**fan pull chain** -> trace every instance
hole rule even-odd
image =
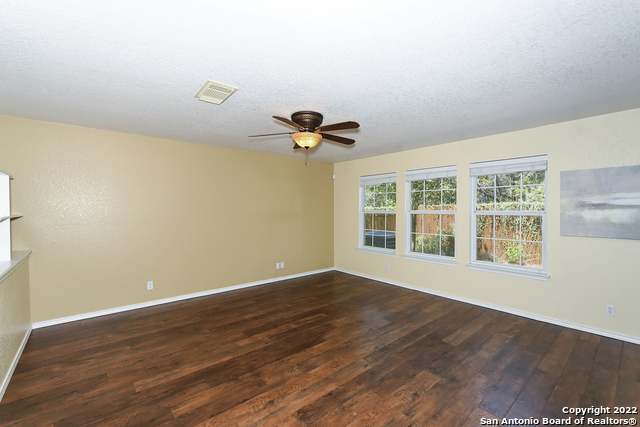
[[[308,160],[308,147],[305,147],[305,151],[306,157],[305,166],[308,166],[309,165]]]

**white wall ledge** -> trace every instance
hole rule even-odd
[[[28,258],[32,252],[31,250],[25,250],[21,251],[12,251],[12,257],[10,261],[4,261],[0,262],[0,282],[2,282]]]

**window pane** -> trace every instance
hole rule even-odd
[[[493,262],[494,257],[493,256],[493,244],[494,240],[490,239],[477,239],[476,246],[477,249],[476,254],[476,260],[481,261],[489,262]]]
[[[496,215],[495,220],[495,239],[503,239],[520,240],[520,217],[513,215],[509,216],[507,215]]]
[[[380,199],[380,203],[377,205],[377,209],[387,210],[385,209],[387,209],[388,199],[387,201],[388,195],[387,193],[381,193],[377,195],[376,200]]]
[[[425,210],[441,210],[441,191],[426,191],[425,194]]]
[[[386,223],[387,227],[386,230],[389,231],[395,231],[396,229],[396,215],[394,214],[387,214],[386,217]]]
[[[491,187],[495,186],[495,175],[484,175],[486,176],[481,176],[477,177],[477,186],[480,187]]]
[[[479,188],[477,191],[477,195],[476,210],[494,210],[494,188]]]
[[[373,246],[376,247],[381,248],[385,248],[385,242],[386,240],[384,231],[374,231],[373,242]]]
[[[423,237],[423,246],[422,244],[423,253],[427,254],[436,255],[440,255],[440,236],[436,235],[427,235]]]
[[[523,187],[523,196],[522,211],[545,211],[545,195],[544,186],[540,186],[536,185],[536,186]]]
[[[520,242],[516,241],[515,242],[505,241],[496,241],[495,250],[495,261],[501,263],[505,264],[520,265],[520,253],[521,251]]]
[[[411,195],[412,200],[411,203],[411,210],[420,210],[420,207],[424,205],[424,193],[422,192],[412,192]]]
[[[437,190],[441,189],[441,180],[439,179],[433,179],[429,180],[425,180],[425,190]]]
[[[385,214],[374,214],[373,216],[374,226],[374,230],[385,230]]]
[[[396,183],[394,182],[392,183],[387,183],[386,186],[386,191],[390,193],[395,193],[396,191]]]
[[[387,198],[387,204],[386,209],[389,210],[396,210],[396,193],[388,193]]]
[[[421,247],[422,249],[422,244],[421,239],[422,239],[421,235],[413,233],[411,233],[410,236],[410,251],[413,252],[422,252]]]
[[[386,235],[386,248],[391,249],[395,249],[395,232],[387,232]]]
[[[507,174],[502,174],[496,175],[496,186],[507,186],[520,185],[521,173],[511,173]]]
[[[542,217],[538,216],[522,216],[522,240],[526,240],[530,241],[541,242],[542,240]]]
[[[421,253],[423,252],[424,242],[424,236],[419,234],[415,234],[415,240],[414,244],[413,249],[414,252]]]
[[[420,191],[424,190],[424,181],[412,181],[411,184],[411,191]]]
[[[497,187],[496,190],[496,210],[505,211],[515,211],[520,210],[520,187]]]
[[[423,232],[422,228],[423,222],[423,215],[419,215],[413,214],[412,216],[411,214],[412,220],[411,231],[414,232],[418,233],[422,233]]]
[[[423,215],[424,222],[423,227],[424,233],[435,234],[439,233],[440,225],[440,215],[436,214]]]
[[[542,268],[542,243],[536,243],[522,242],[523,249],[522,258],[522,264],[529,267]]]
[[[364,246],[372,246],[373,244],[373,230],[365,230],[364,239]]]
[[[453,189],[455,190],[457,188],[456,177],[452,177],[450,178],[444,178],[442,181],[442,187],[445,189]]]
[[[442,215],[441,218],[441,234],[450,235],[454,235],[455,233],[455,215]]]
[[[455,255],[455,238],[452,236],[442,236],[441,239],[441,255],[450,257],[454,257]]]
[[[386,184],[380,184],[375,186],[374,187],[374,191],[377,193],[385,193],[386,191]]]
[[[374,204],[374,208],[377,210],[384,210],[385,208],[386,202],[385,197],[385,193],[376,193],[375,195]]]
[[[372,210],[374,207],[374,202],[373,187],[369,186],[366,186],[364,192],[364,209],[367,210]]]
[[[523,173],[523,185],[536,184],[544,184],[545,180],[545,171],[532,171],[528,172]]]
[[[477,237],[493,238],[493,229],[494,217],[490,215],[477,215]]]
[[[368,230],[374,229],[373,228],[373,214],[365,214],[365,223],[364,228]]]
[[[443,204],[442,209],[445,210],[455,210],[456,208],[456,190],[445,190],[442,192],[443,196]]]

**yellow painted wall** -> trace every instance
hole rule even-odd
[[[640,300],[640,241],[560,236],[560,171],[635,165],[640,164],[640,109],[542,127],[335,164],[336,179],[334,193],[335,215],[335,267],[388,280],[461,297],[640,339],[640,311],[637,307]],[[547,271],[551,277],[548,282],[470,270],[464,265],[469,262],[470,192],[469,163],[548,154],[547,194],[548,228]],[[403,260],[405,219],[403,211],[397,213],[397,257],[393,258],[374,254],[358,252],[358,178],[365,175],[396,172],[398,184],[397,205],[404,206],[404,171],[408,170],[457,164],[458,172],[457,250],[458,267]],[[605,304],[615,304],[616,317],[605,316]]]
[[[27,259],[10,274],[0,281],[0,400],[2,396],[2,386],[7,384],[9,372],[12,368],[12,364],[21,347],[23,341],[31,326],[29,298],[29,260]]]
[[[307,167],[301,159],[268,155],[10,117],[0,116],[0,169],[12,175],[12,209],[25,217],[13,222],[13,250],[31,249],[31,321],[37,322],[326,268],[333,267],[333,164],[313,162]],[[285,262],[285,270],[275,270],[275,262]],[[154,281],[154,291],[146,291],[146,281]]]

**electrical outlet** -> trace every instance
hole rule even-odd
[[[280,264],[280,268],[283,269],[284,269],[284,262],[281,262]]]
[[[389,271],[389,265],[385,265],[385,270],[388,271]]]
[[[615,306],[613,305],[605,305],[605,314],[609,316],[615,316]]]
[[[276,263],[276,269],[280,269],[280,263]]]
[[[153,281],[148,281],[147,284],[147,290],[152,290],[153,288]]]

